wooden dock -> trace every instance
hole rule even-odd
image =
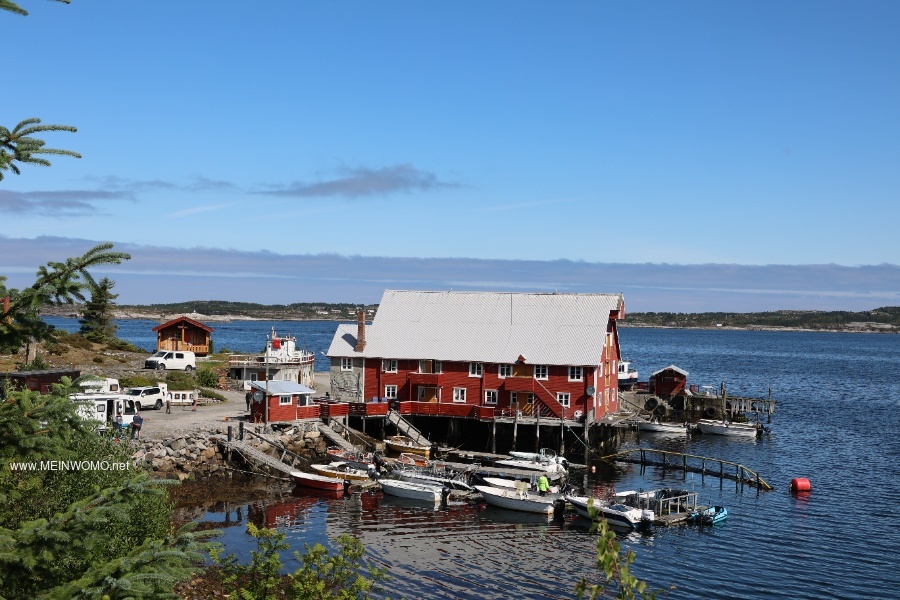
[[[615,461],[626,462],[643,466],[653,466],[687,472],[699,473],[704,477],[708,475],[722,479],[734,480],[739,483],[757,487],[758,490],[769,491],[775,489],[764,480],[757,472],[737,463],[708,457],[649,448],[637,448],[605,456],[601,459]],[[718,470],[709,467],[718,464]],[[726,464],[729,468],[726,472]]]

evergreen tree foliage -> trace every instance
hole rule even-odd
[[[130,462],[131,449],[114,440],[100,436],[79,417],[69,395],[76,386],[66,378],[49,395],[41,396],[29,391],[7,393],[0,406],[0,490],[0,598],[170,598],[175,584],[202,567],[207,543],[189,529],[171,530],[171,506],[160,482],[149,482],[147,475]],[[48,468],[27,470],[20,465],[44,460],[129,464],[127,469]]]
[[[131,258],[127,253],[112,251],[113,243],[102,243],[89,250],[81,257],[69,258],[62,262],[51,262],[39,268],[35,283],[30,287],[22,290],[5,288],[6,276],[0,276],[0,352],[10,353],[16,351],[31,340],[47,340],[54,329],[40,319],[40,310],[46,304],[56,305],[84,301],[84,292],[99,287],[87,269],[101,265],[118,264]]]
[[[19,14],[23,16],[29,14],[14,2],[10,0],[0,0],[0,10],[5,10]],[[63,2],[68,4],[71,0],[57,0],[55,1]]]
[[[78,322],[81,324],[80,333],[93,342],[104,342],[114,339],[117,327],[113,322],[112,314],[113,300],[119,296],[110,292],[116,283],[108,278],[104,277],[97,283],[97,287],[91,290],[91,299],[85,304],[83,318]]]
[[[81,158],[79,153],[68,150],[47,148],[44,141],[33,136],[37,133],[58,131],[77,132],[74,126],[42,124],[39,118],[30,118],[22,121],[11,130],[0,125],[0,180],[4,179],[4,171],[9,170],[18,176],[21,172],[16,163],[28,164],[40,166],[51,166],[49,160],[39,155],[60,155]]]

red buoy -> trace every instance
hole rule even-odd
[[[795,478],[791,480],[790,488],[791,492],[811,492],[811,486],[810,481],[806,478]]]

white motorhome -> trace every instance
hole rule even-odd
[[[113,426],[114,420],[117,413],[122,412],[124,426],[130,425],[136,412],[136,404],[126,396],[118,394],[109,394],[92,393],[88,394],[70,394],[70,399],[77,404],[77,413],[83,418],[95,423],[98,431],[104,431]]]
[[[121,388],[118,380],[114,378],[102,377],[91,377],[78,382],[79,387],[82,389],[82,393],[88,394],[109,393],[119,393]]]

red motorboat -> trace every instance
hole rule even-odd
[[[343,491],[344,480],[325,476],[314,473],[309,473],[298,471],[292,471],[290,474],[295,484],[306,487],[323,490],[336,491]]]

